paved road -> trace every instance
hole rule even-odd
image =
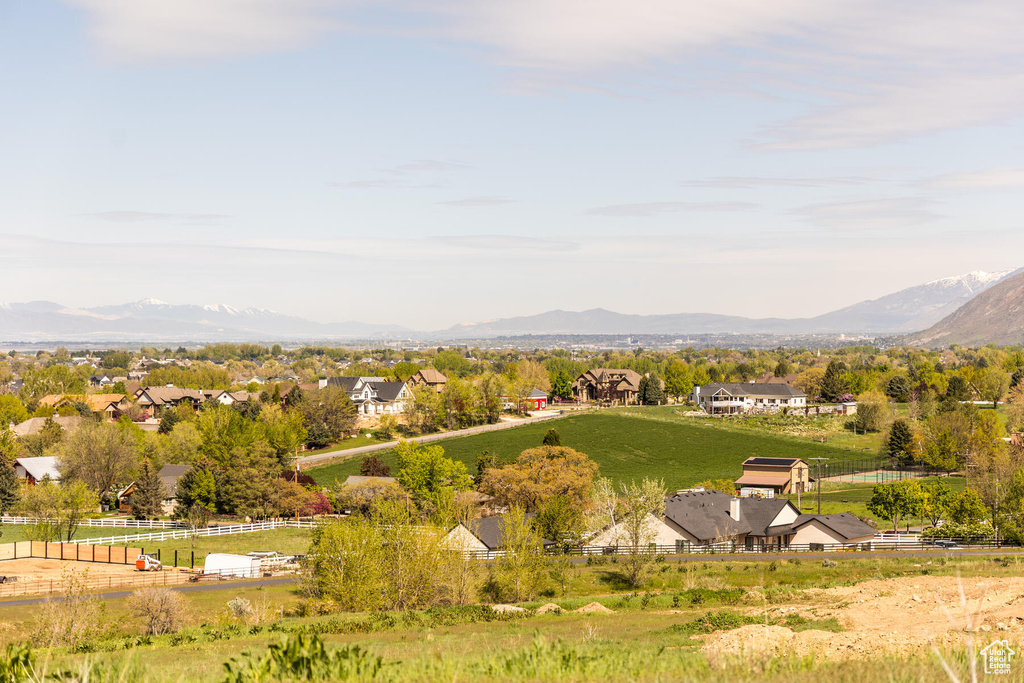
[[[478,426],[461,430],[431,434],[407,439],[412,442],[424,443],[494,431],[498,431],[551,420],[579,413],[583,411],[567,411],[563,414],[556,412],[549,414],[534,416],[526,419]],[[298,461],[302,468],[319,463],[347,460],[353,457],[371,452],[390,449],[397,445],[399,441],[392,441],[383,443],[324,453],[299,457]]]
[[[298,580],[294,577],[282,577],[253,580],[220,581],[205,584],[199,583],[171,587],[172,590],[185,593],[227,590],[236,590],[240,588],[257,587],[294,583]],[[51,598],[36,598],[0,601],[0,608],[14,606],[19,606],[43,603],[50,599],[57,601],[65,599],[60,597]],[[98,592],[103,598],[118,598],[131,596],[133,591]],[[150,586],[143,586],[139,589],[147,588]]]

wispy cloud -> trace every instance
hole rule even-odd
[[[230,216],[221,214],[191,214],[161,213],[130,211],[110,211],[97,213],[83,214],[84,217],[108,222],[121,223],[168,221],[182,221],[195,222],[222,221],[230,218]]]
[[[930,210],[931,202],[925,199],[915,198],[887,198],[850,201],[829,202],[809,205],[793,210],[792,214],[816,227],[835,229],[876,230],[898,229],[918,225],[936,220],[943,217]]]
[[[686,187],[737,189],[780,188],[804,188],[860,185],[872,182],[872,179],[863,177],[825,177],[817,178],[724,176],[705,179],[682,181],[680,185]]]
[[[439,202],[439,204],[458,207],[486,207],[504,205],[517,202],[515,200],[501,197],[485,196],[483,197],[474,197],[457,200]]]
[[[998,167],[979,171],[939,175],[921,180],[917,184],[922,187],[930,189],[982,190],[995,190],[1012,189],[1024,187],[1024,167]]]
[[[379,170],[383,177],[353,181],[329,183],[331,187],[354,189],[429,189],[443,187],[443,183],[437,182],[422,182],[419,178],[424,175],[430,176],[469,169],[473,166],[459,163],[426,159]]]
[[[648,202],[613,205],[593,208],[586,211],[586,215],[605,216],[620,216],[642,217],[681,212],[724,212],[747,211],[759,208],[757,204],[745,202]]]

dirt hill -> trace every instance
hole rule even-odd
[[[1000,345],[1024,343],[1024,271],[1009,278],[978,295],[951,314],[927,330],[908,336],[908,343],[921,346],[940,347],[954,343],[972,346],[994,343]]]

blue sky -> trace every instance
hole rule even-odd
[[[1024,165],[1024,12],[1013,2],[879,2],[612,0],[521,0],[516,2],[303,0],[0,0],[0,301],[46,299],[80,307],[153,297],[171,302],[263,307],[323,321],[394,322],[421,329],[550,310],[601,307],[628,313],[713,312],[753,316],[809,316],[946,275],[1021,266]]]

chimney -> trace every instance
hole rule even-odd
[[[736,497],[732,497],[730,501],[730,509],[729,514],[736,522],[740,522],[740,507],[741,499]]]

